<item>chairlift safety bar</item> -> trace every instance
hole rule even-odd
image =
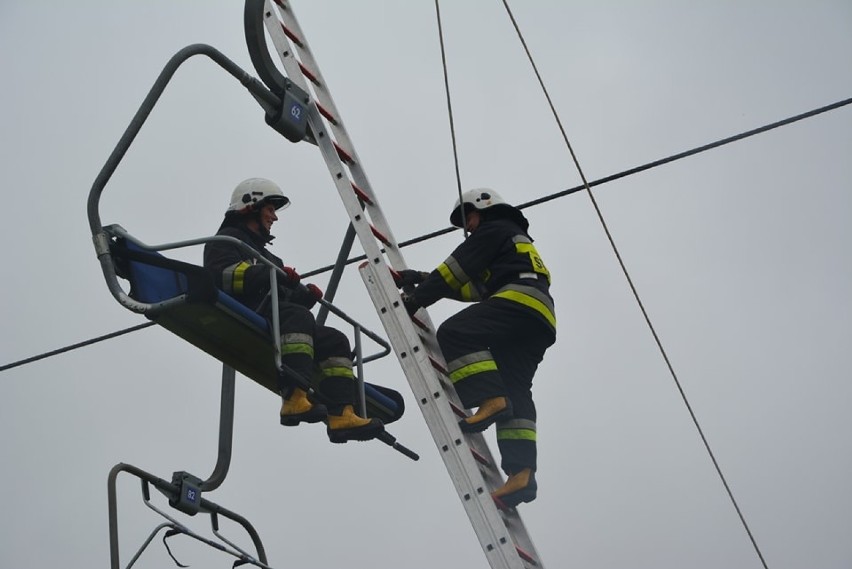
[[[226,242],[238,247],[261,263],[265,264],[273,270],[270,271],[272,304],[277,304],[277,277],[287,278],[282,269],[267,259],[259,255],[255,249],[235,237],[220,235],[210,236],[155,245],[146,244],[130,234],[121,225],[113,224],[102,228],[106,234],[125,239],[146,251],[166,251],[206,244],[210,242]],[[364,358],[362,363],[367,363],[385,356],[390,353],[390,346],[382,337],[366,328],[332,303],[322,299],[318,299],[318,303],[328,311],[337,316],[368,337],[382,347],[382,351]],[[149,313],[172,301],[155,304],[140,302],[129,297],[115,279],[115,287],[109,287],[115,298],[123,305],[133,311],[141,313]],[[277,325],[273,325],[273,337],[280,336]],[[272,309],[273,322],[277,322],[277,310]],[[274,342],[276,348],[280,354],[280,346]]]

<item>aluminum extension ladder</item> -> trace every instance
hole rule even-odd
[[[313,96],[309,107],[308,124],[314,140],[320,149],[367,258],[359,270],[411,388],[490,565],[492,569],[527,569],[543,566],[520,516],[515,509],[500,511],[490,497],[491,492],[503,484],[502,474],[482,434],[463,434],[457,424],[459,419],[467,416],[449,379],[430,319],[423,308],[413,320],[405,310],[389,269],[403,270],[406,264],[364,171],[303,33],[287,0],[264,0],[263,23],[290,81]]]

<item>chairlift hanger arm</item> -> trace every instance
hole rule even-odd
[[[118,302],[134,312],[144,313],[150,306],[130,298],[119,285],[109,247],[109,237],[104,230],[100,216],[99,203],[105,187],[180,65],[194,55],[204,55],[210,58],[247,88],[263,109],[268,117],[280,112],[283,102],[281,98],[215,48],[206,44],[193,44],[178,51],[169,61],[161,72],[96,178],[88,196],[87,211],[95,249],[109,289]],[[379,336],[362,326],[324,299],[318,300],[324,311],[332,312],[351,325],[360,327],[364,334],[383,347],[384,351],[369,358],[376,359],[390,353],[390,345]],[[162,250],[206,242],[217,238],[210,238],[206,240],[195,240],[163,246],[157,249]],[[267,259],[259,259],[274,267]],[[221,235],[220,239],[231,239]]]
[[[161,72],[96,178],[88,196],[87,211],[95,249],[109,288],[118,301],[133,311],[142,312],[144,308],[122,293],[118,284],[109,250],[108,236],[104,233],[99,211],[99,202],[105,187],[121,161],[179,66],[194,55],[206,55],[235,78],[250,92],[269,116],[282,106],[282,100],[268,89],[260,82],[216,49],[206,44],[193,44],[178,51],[169,61]]]
[[[260,82],[215,48],[206,44],[192,44],[178,51],[169,61],[163,69],[94,182],[89,195],[88,204],[89,225],[94,236],[102,231],[98,208],[98,202],[105,186],[121,161],[179,66],[194,55],[206,55],[245,86],[266,112],[272,112],[281,105],[281,99]]]

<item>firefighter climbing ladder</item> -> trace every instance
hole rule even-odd
[[[246,4],[246,30],[250,53],[260,76],[273,91],[285,89],[286,81],[270,61],[263,37],[264,26],[291,82],[314,97],[307,112],[310,135],[321,151],[368,260],[359,267],[360,272],[423,415],[491,567],[495,569],[522,569],[543,566],[519,514],[513,509],[500,511],[489,494],[503,483],[501,473],[482,434],[463,434],[456,422],[466,415],[449,380],[429,316],[422,308],[412,320],[403,306],[389,269],[403,270],[406,264],[376,198],[289,2],[284,0],[250,0]]]

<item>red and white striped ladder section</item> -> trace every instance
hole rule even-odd
[[[402,305],[390,269],[403,270],[406,264],[364,171],[353,145],[292,9],[292,3],[286,0],[266,0],[264,14],[265,27],[289,79],[312,96],[308,123],[368,259],[359,269],[368,291],[467,514],[492,569],[529,569],[543,566],[519,514],[514,509],[500,511],[489,495],[503,483],[502,474],[482,434],[463,434],[458,426],[458,419],[467,416],[449,379],[432,324],[425,310],[421,310],[415,319],[411,319]]]

